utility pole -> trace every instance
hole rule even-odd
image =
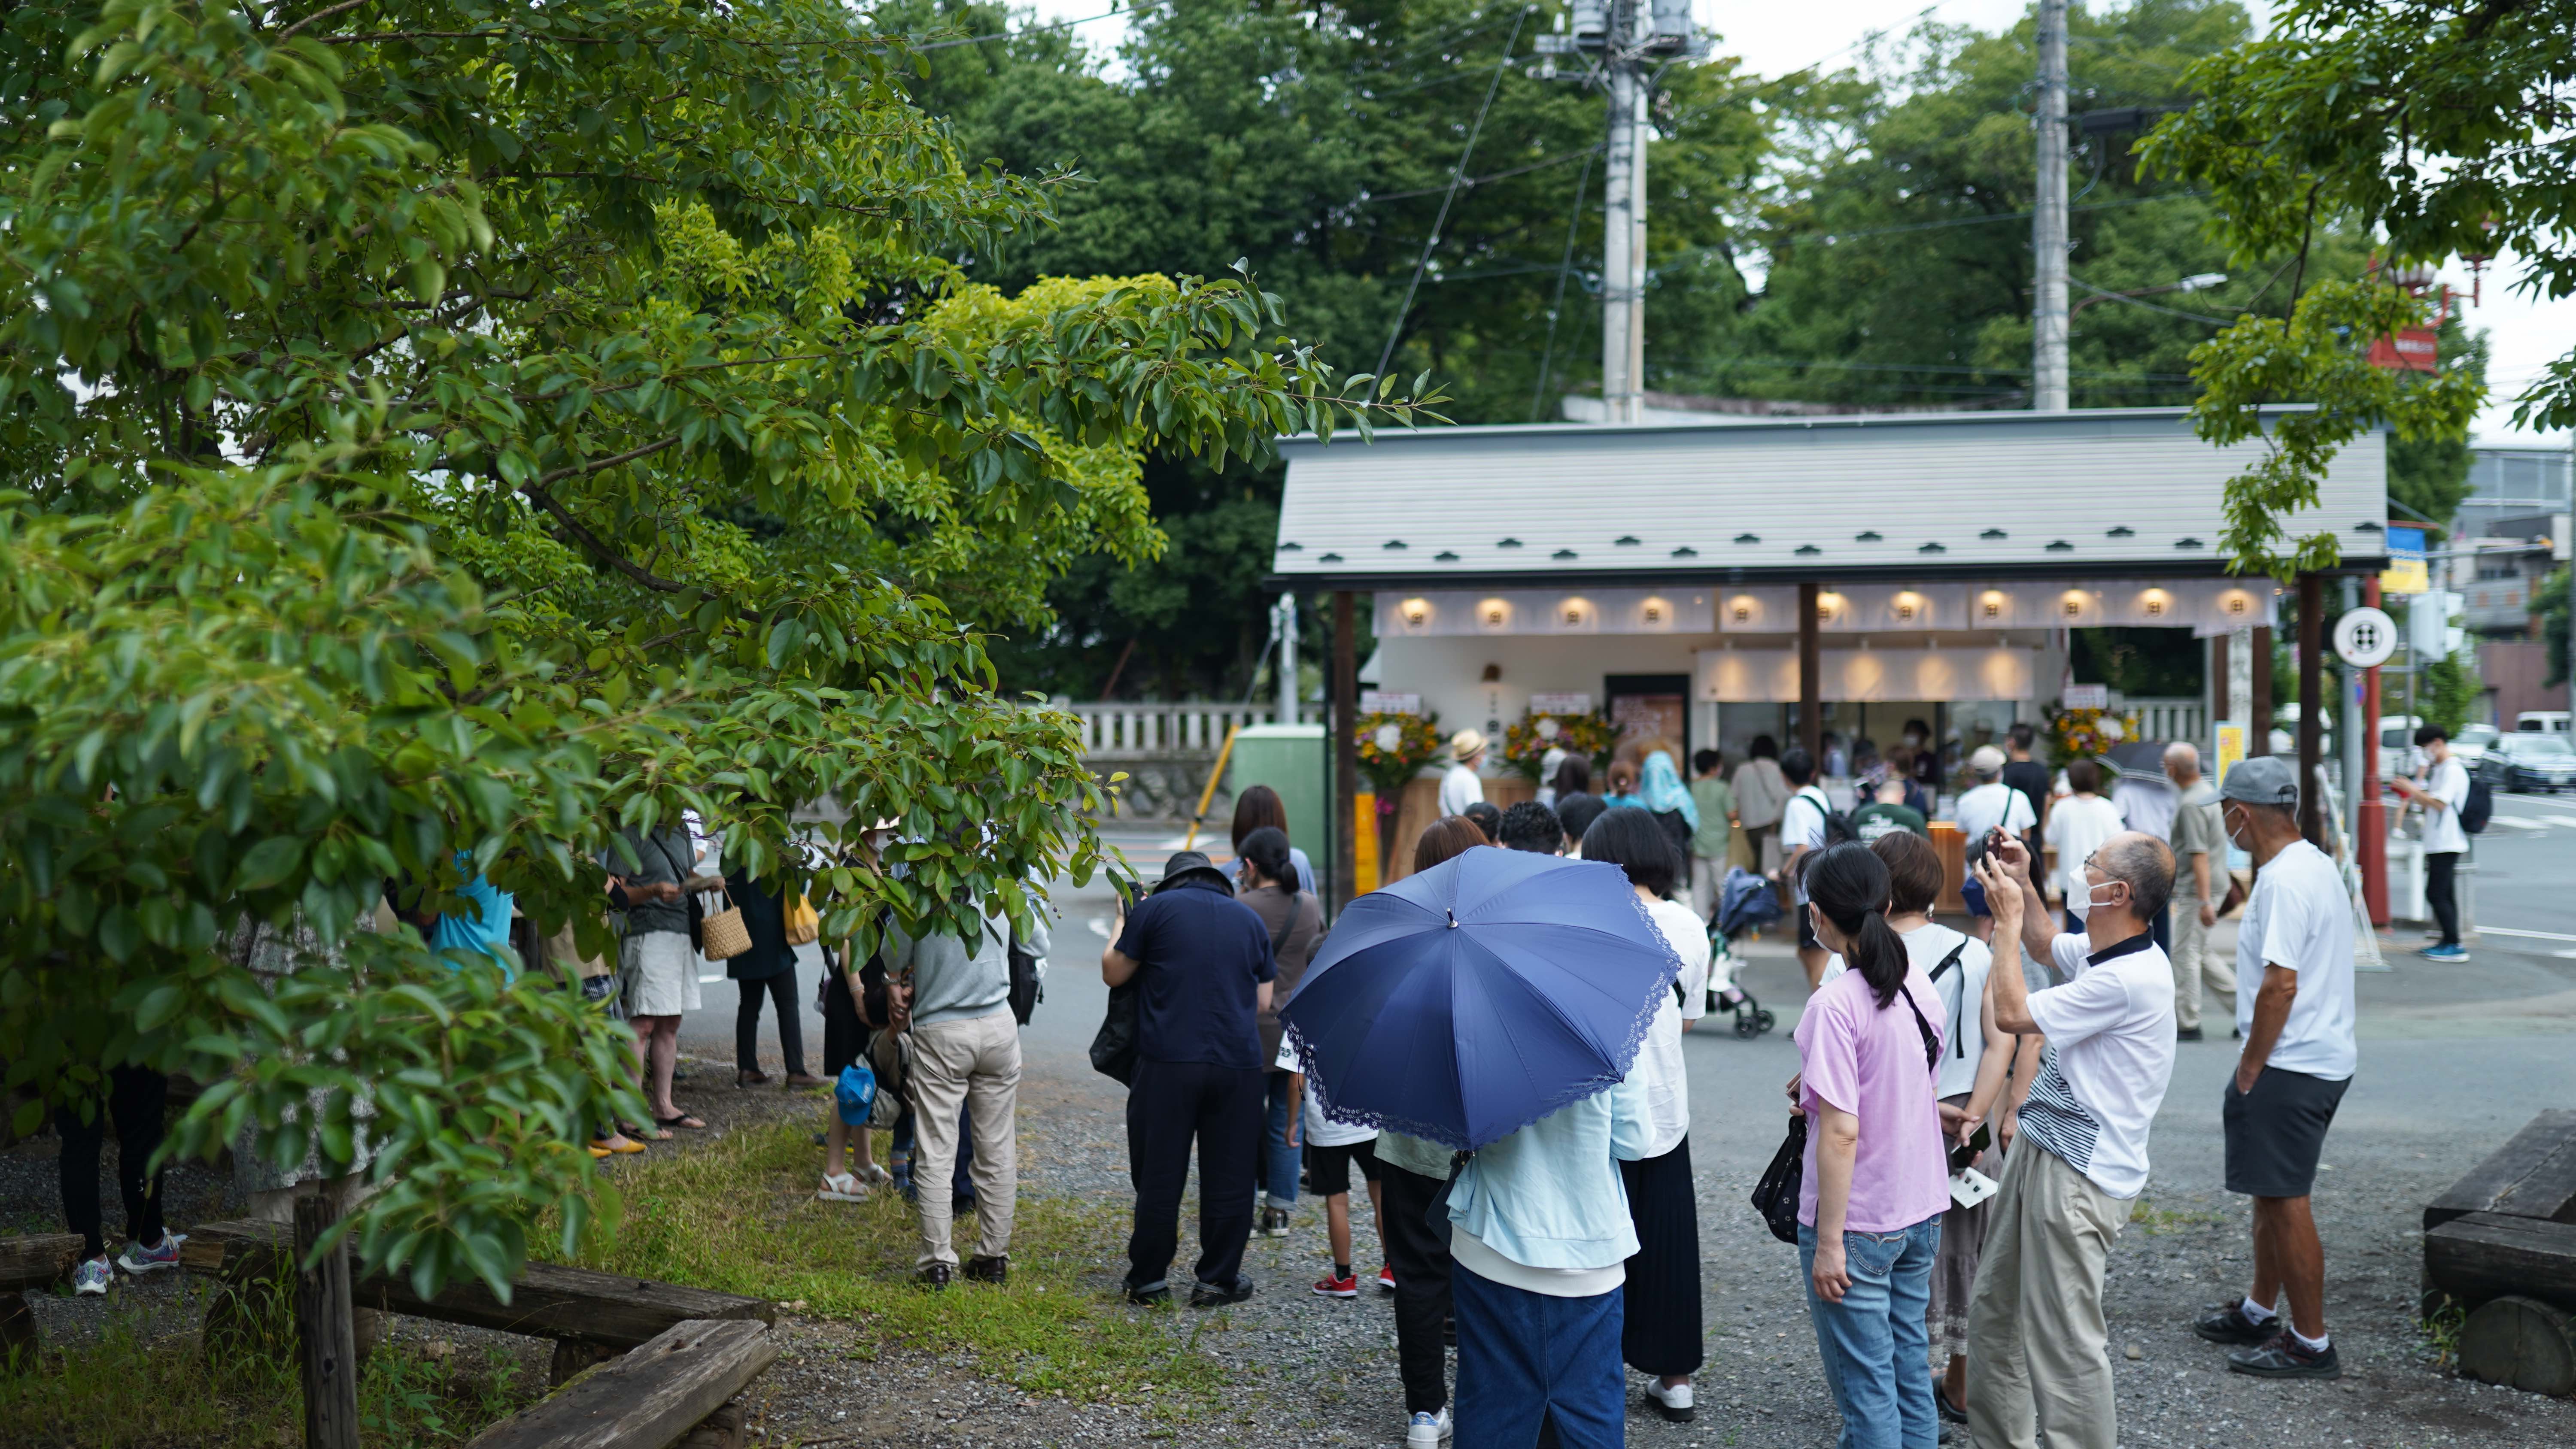
[[[2036,155],[2037,185],[2033,217],[2034,285],[2034,344],[2032,406],[2036,412],[2066,411],[2069,406],[2068,321],[2068,132],[2067,0],[2039,0],[2037,7],[2038,74]]]
[[[1633,423],[1642,420],[1648,198],[1646,140],[1654,76],[1664,62],[1704,54],[1704,43],[1691,21],[1689,0],[1573,0],[1570,31],[1539,37],[1542,78],[1556,78],[1555,56],[1589,57],[1594,64],[1568,78],[1604,84],[1608,108],[1605,150],[1605,225],[1602,282],[1602,392],[1607,423]]]
[[[1277,722],[1284,725],[1300,724],[1298,641],[1298,615],[1296,594],[1284,592],[1274,606],[1274,631],[1278,641],[1277,683],[1278,689]]]

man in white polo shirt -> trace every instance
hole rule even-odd
[[[2228,1355],[2230,1370],[2262,1377],[2337,1377],[2341,1371],[2323,1319],[2323,1255],[2309,1200],[2325,1135],[2357,1066],[2353,913],[2341,875],[2331,860],[2299,833],[2297,772],[2280,759],[2259,756],[2230,768],[2220,793],[2227,835],[2253,858],[2257,876],[2237,941],[2237,1021],[2245,1043],[2223,1101],[2226,1188],[2254,1198],[2254,1271],[2252,1288],[2241,1301],[2211,1306],[2193,1326],[2204,1339],[2243,1346]],[[2290,1313],[2285,1321],[2276,1306],[2286,1290]]]
[[[2085,932],[2061,934],[2031,878],[2028,847],[2015,836],[2001,839],[1976,869],[1995,919],[1996,968],[1988,979],[1993,1020],[2004,1031],[2047,1038],[2047,1054],[2018,1112],[2018,1126],[1996,1199],[1968,1314],[1968,1424],[1978,1449],[2033,1449],[2042,1433],[2051,1449],[2116,1449],[2115,1397],[2102,1302],[2108,1253],[2148,1179],[2148,1132],[2168,1085],[2176,1053],[2170,967],[2149,928],[2169,903],[2173,882],[2172,852],[2155,837],[2128,830],[2110,837],[2081,864]],[[2049,965],[2054,987],[2029,992],[2012,943]]]

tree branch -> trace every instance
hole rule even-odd
[[[674,435],[615,456],[551,471],[520,490],[523,495],[554,518],[563,531],[592,554],[636,582],[657,592],[676,593],[685,591],[686,586],[656,574],[627,558],[571,513],[568,507],[546,490],[548,485],[568,477],[589,474],[662,451],[679,443],[679,435]]]
[[[369,4],[373,0],[342,0],[339,4],[334,4],[305,17],[280,32],[273,43],[282,45],[306,27]]]

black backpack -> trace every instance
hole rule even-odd
[[[2463,830],[2470,835],[2482,834],[2490,823],[2493,807],[2493,795],[2491,787],[2485,780],[2472,776],[2469,781],[2466,799],[2459,812],[2459,822]]]
[[[1859,837],[1856,829],[1848,815],[1832,809],[1829,803],[1825,803],[1821,789],[1817,790],[1817,796],[1813,798],[1804,797],[1803,791],[1792,796],[1793,802],[1802,798],[1822,816],[1824,840],[1826,846],[1856,841]]]

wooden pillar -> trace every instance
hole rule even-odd
[[[1820,777],[1823,767],[1821,708],[1821,681],[1818,582],[1806,581],[1799,584],[1799,621],[1798,654],[1800,701],[1799,744],[1805,749]]]
[[[2298,577],[2298,662],[2301,708],[2297,740],[2300,793],[2299,821],[2302,834],[2319,849],[2329,849],[2322,792],[2316,787],[2322,759],[2322,726],[2325,715],[2322,661],[2322,575],[2309,570]]]
[[[2273,711],[2273,629],[2266,624],[2251,629],[2250,690],[2248,758],[2270,754],[2269,737]]]
[[[359,1449],[356,1385],[357,1356],[347,1243],[343,1239],[317,1262],[308,1263],[315,1246],[337,1220],[337,1202],[327,1193],[312,1193],[297,1199],[295,1206],[296,1289],[295,1304],[305,1416],[306,1449]]]
[[[2231,641],[2227,634],[2221,633],[2208,639],[2206,696],[2207,702],[2207,719],[2213,724],[2228,719],[2231,701],[2229,646]],[[2209,739],[2199,742],[2206,747]]]
[[[1338,590],[1333,597],[1332,677],[1334,776],[1332,808],[1337,822],[1331,882],[1334,912],[1356,896],[1357,848],[1354,808],[1360,787],[1356,747],[1357,689],[1354,595],[1350,590]]]

